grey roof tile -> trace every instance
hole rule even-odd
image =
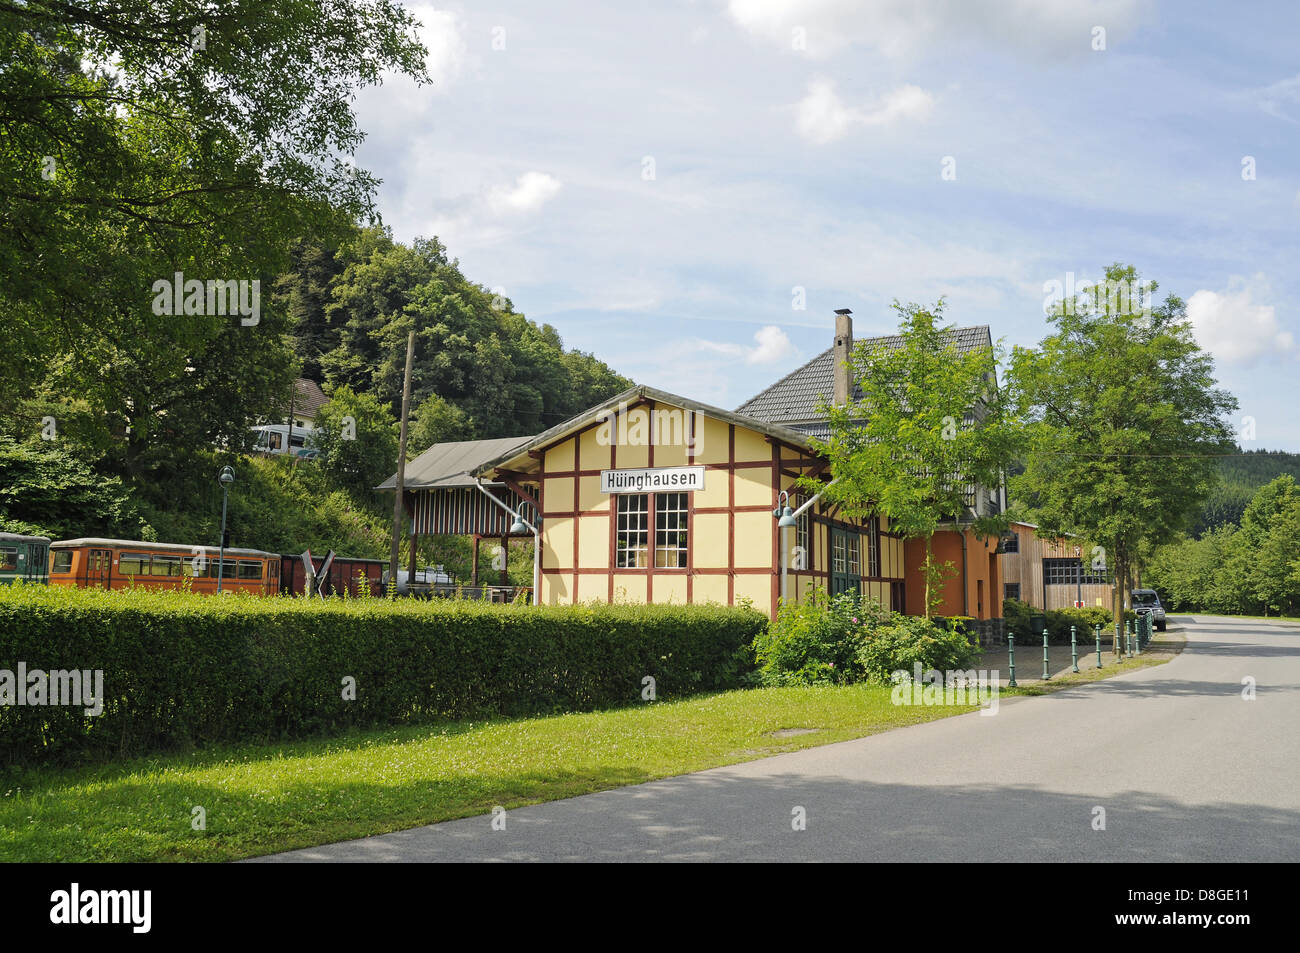
[[[821,424],[820,431],[795,425],[800,422],[813,424],[818,421],[817,407],[822,397],[829,401],[833,393],[834,364],[833,348],[829,348],[737,408],[737,413],[770,422],[779,423],[825,439],[825,426]],[[992,345],[990,328],[986,325],[950,329],[947,333],[960,354]],[[855,345],[865,342],[872,346],[895,348],[901,345],[903,339],[900,334],[854,340]],[[855,386],[852,398],[861,396]]]

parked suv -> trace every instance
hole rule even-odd
[[[1132,590],[1131,596],[1133,609],[1137,615],[1151,614],[1154,627],[1157,631],[1166,631],[1166,613],[1155,591],[1148,589]]]

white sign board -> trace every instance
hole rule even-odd
[[[705,466],[689,467],[671,467],[616,470],[605,470],[601,472],[601,493],[685,492],[703,489]]]

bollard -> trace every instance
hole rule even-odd
[[[1145,625],[1144,620],[1148,616],[1143,616],[1138,619],[1136,626],[1135,642],[1136,655],[1141,655],[1142,651],[1142,643]]]
[[[1126,654],[1131,658],[1133,654],[1132,635],[1132,622],[1126,620],[1125,625],[1125,638]]]
[[[1071,629],[1072,664],[1072,671],[1077,674],[1080,670],[1078,666],[1078,654],[1076,636],[1076,626],[1072,624]]]
[[[1049,661],[1049,641],[1048,630],[1044,627],[1043,634],[1043,680],[1050,680]]]
[[[1097,668],[1102,668],[1101,636],[1101,624],[1099,623],[1094,626],[1096,642]]]
[[[1015,677],[1014,646],[1014,635],[1008,632],[1009,674],[1008,688],[1014,688],[1018,686]]]

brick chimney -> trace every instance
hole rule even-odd
[[[853,348],[853,338],[851,310],[846,308],[835,310],[835,333],[833,349],[833,383],[833,400],[836,405],[848,404],[850,392],[850,372],[847,364]]]

